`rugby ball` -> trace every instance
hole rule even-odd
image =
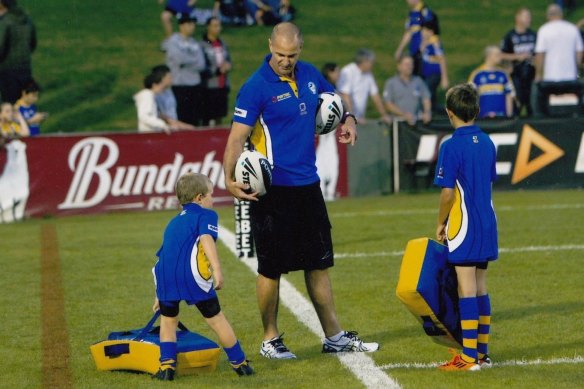
[[[238,159],[235,168],[235,181],[241,183],[250,185],[250,189],[245,192],[251,193],[258,192],[259,197],[265,195],[270,187],[272,182],[272,168],[270,163],[264,155],[256,151],[245,150]]]
[[[318,103],[316,115],[316,122],[315,133],[318,135],[323,135],[335,130],[340,123],[344,113],[342,101],[341,97],[337,94],[332,92],[323,92],[318,97]]]

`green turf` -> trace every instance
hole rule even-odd
[[[116,1],[20,0],[19,2],[33,17],[38,29],[39,47],[33,58],[34,73],[43,87],[39,107],[52,114],[43,126],[43,132],[101,131],[136,130],[136,115],[132,95],[141,89],[143,76],[152,66],[164,61],[164,55],[158,49],[163,34],[158,15],[162,9],[155,0]],[[374,71],[380,90],[387,78],[395,73],[393,54],[400,41],[407,10],[404,0],[355,2],[351,0],[293,0],[298,10],[297,23],[303,30],[306,43],[301,57],[319,66],[332,61],[343,65],[351,61],[356,48],[368,47],[376,50],[378,61]],[[513,24],[513,15],[516,8],[527,5],[525,1],[511,0],[486,0],[464,1],[434,0],[427,3],[439,14],[451,83],[465,82],[472,69],[481,63],[483,50],[488,44],[497,44]],[[231,108],[237,91],[248,76],[256,69],[267,50],[267,41],[270,31],[269,27],[228,28],[222,36],[230,47],[233,59]],[[530,0],[529,5],[533,10],[534,27],[543,24],[546,0]],[[575,21],[584,16],[584,10],[578,10],[568,16],[568,20]],[[199,7],[206,8],[211,6],[212,0],[198,0]],[[368,112],[372,118],[377,115],[371,105]],[[204,29],[199,26],[195,35],[200,36]]]
[[[110,331],[138,328],[148,320],[154,292],[151,271],[163,229],[173,212],[151,212],[30,220],[12,225],[0,225],[2,240],[1,301],[5,311],[0,337],[3,341],[0,357],[8,366],[1,370],[2,387],[19,388],[40,387],[42,374],[40,287],[40,226],[52,222],[57,228],[65,296],[65,308],[71,355],[70,365],[75,388],[133,388],[164,387],[144,375],[96,371],[88,348],[93,342],[104,339]],[[544,192],[497,192],[495,197],[500,233],[500,247],[506,249],[545,246],[577,245],[573,250],[502,253],[499,261],[490,267],[489,283],[493,304],[491,354],[495,361],[528,360],[584,356],[584,337],[581,330],[584,314],[582,269],[584,204],[582,190]],[[412,362],[432,363],[447,360],[447,348],[434,344],[394,295],[401,258],[394,253],[403,250],[408,239],[433,235],[438,200],[437,193],[340,200],[329,205],[336,254],[342,254],[331,273],[339,317],[345,328],[358,330],[363,338],[379,341],[383,348],[372,356],[377,365]],[[226,283],[219,295],[222,305],[258,373],[253,377],[238,378],[229,369],[222,354],[217,372],[207,375],[180,377],[172,387],[226,388],[230,387],[345,388],[363,387],[333,356],[320,354],[320,340],[295,319],[285,307],[280,308],[280,328],[285,334],[287,344],[300,358],[295,361],[268,361],[257,355],[262,333],[255,300],[254,274],[224,247],[219,245]],[[386,371],[405,388],[466,388],[470,386],[528,388],[540,387],[573,388],[584,382],[584,369],[580,363],[521,367],[505,366],[474,374],[450,374],[428,369],[392,369]],[[216,340],[197,313],[183,308],[183,321],[190,328]],[[233,229],[233,210],[227,207],[218,209],[222,224]],[[292,273],[287,278],[306,296],[302,273]],[[367,254],[359,257],[346,256],[355,253]]]

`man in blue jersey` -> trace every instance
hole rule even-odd
[[[515,91],[513,85],[506,72],[505,72],[497,66],[501,63],[502,55],[500,48],[496,46],[488,46],[485,50],[485,62],[479,67],[472,72],[469,78],[469,83],[473,84],[479,94],[480,108],[479,118],[510,117],[513,115],[513,99],[515,96]]]
[[[434,184],[442,187],[436,233],[437,240],[448,244],[448,262],[455,266],[457,276],[463,345],[462,352],[439,368],[446,371],[469,370],[473,371],[492,365],[487,350],[490,326],[491,306],[486,284],[486,275],[488,263],[497,259],[498,253],[497,223],[492,201],[492,184],[496,178],[496,149],[489,136],[474,124],[479,111],[477,91],[469,83],[452,87],[446,94],[446,110],[451,123],[455,130],[453,136],[441,145]]]
[[[179,322],[179,303],[184,300],[189,305],[195,305],[201,313],[210,327],[218,336],[232,368],[239,376],[252,375],[254,372],[247,360],[233,329],[221,310],[216,291],[222,288],[224,281],[215,243],[218,233],[218,216],[213,210],[213,184],[207,176],[197,173],[188,173],[181,176],[176,183],[176,194],[183,210],[169,222],[164,232],[163,243],[157,254],[159,259],[152,270],[155,278],[156,288],[156,297],[153,309],[161,312],[160,339],[160,366],[153,378],[165,381],[174,381],[177,359],[177,337],[176,333]]]
[[[414,60],[414,74],[419,76],[421,73],[421,59],[420,46],[422,41],[421,28],[422,24],[432,22],[435,26],[435,34],[439,36],[440,32],[439,23],[436,14],[427,7],[422,0],[406,0],[410,9],[408,16],[405,23],[405,30],[399,45],[393,57],[398,61],[402,56],[404,49],[408,46],[410,55]]]
[[[378,343],[364,343],[352,332],[343,331],[337,319],[328,268],[333,266],[333,253],[329,219],[319,184],[315,163],[316,158],[314,141],[315,119],[319,93],[334,91],[334,87],[324,79],[319,70],[310,64],[299,60],[303,39],[300,31],[293,23],[285,22],[275,26],[269,40],[270,53],[260,67],[243,85],[237,98],[232,128],[225,150],[224,163],[226,188],[237,198],[252,201],[251,212],[252,232],[256,246],[258,261],[257,295],[264,331],[264,339],[259,353],[267,358],[288,359],[296,357],[284,344],[277,325],[280,276],[290,271],[304,270],[307,289],[325,334],[322,352],[359,351],[377,351]],[[258,198],[257,193],[247,194],[244,190],[248,187],[234,181],[235,164],[248,137],[254,149],[265,155],[273,166],[272,186],[266,195]],[[340,133],[339,142],[354,144],[357,136],[356,123],[350,113],[345,113]]]

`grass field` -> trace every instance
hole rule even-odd
[[[434,344],[394,295],[403,248],[409,239],[433,235],[438,194],[403,195],[343,200],[329,204],[337,262],[331,273],[340,320],[345,328],[358,330],[364,339],[381,342],[381,350],[371,355],[375,363],[405,388],[577,388],[584,382],[584,336],[582,330],[584,319],[584,279],[582,271],[584,220],[583,191],[497,192],[494,199],[499,221],[501,255],[499,261],[490,267],[490,287],[493,304],[491,355],[500,366],[474,374],[442,373],[425,365],[447,360],[447,348]],[[123,213],[27,221],[12,225],[0,225],[2,239],[0,289],[0,299],[4,312],[0,335],[3,343],[0,356],[5,365],[0,374],[1,388],[37,388],[43,385],[43,361],[61,362],[63,366],[53,371],[63,375],[70,371],[69,388],[145,388],[166,387],[144,375],[96,371],[88,348],[92,343],[104,339],[110,331],[138,328],[148,320],[154,292],[150,271],[163,229],[173,212]],[[211,374],[181,377],[170,386],[177,388],[358,388],[364,385],[333,356],[320,354],[320,339],[311,332],[283,305],[280,310],[280,325],[289,346],[300,358],[294,361],[268,361],[258,355],[261,327],[255,300],[255,275],[221,243],[219,247],[226,280],[225,288],[219,294],[223,309],[233,325],[257,371],[254,377],[237,378],[229,369],[222,354],[217,371]],[[41,236],[55,228],[57,247],[52,248],[61,270],[46,267]],[[183,320],[190,329],[216,339],[196,313],[183,307]],[[233,231],[232,207],[218,208],[222,225]],[[293,273],[285,278],[306,297],[302,273]],[[40,335],[48,330],[52,337],[69,340],[65,344],[50,346]],[[46,306],[60,306],[66,322],[58,324]],[[58,355],[64,348],[71,355],[67,365]],[[415,362],[423,363],[422,368],[402,367]],[[516,365],[520,361],[528,361],[532,365]]]
[[[33,58],[34,73],[43,87],[39,108],[52,114],[43,127],[43,132],[103,131],[136,130],[136,115],[132,95],[141,89],[143,76],[152,66],[164,62],[164,54],[158,50],[163,32],[158,18],[162,7],[154,0],[117,1],[113,0],[90,1],[68,0],[19,0],[20,4],[31,14],[38,28],[39,46]],[[378,59],[375,71],[378,86],[382,88],[385,80],[396,72],[393,54],[400,41],[407,12],[405,0],[378,1],[326,0],[293,0],[298,10],[297,23],[302,29],[306,40],[302,58],[320,67],[326,62],[334,61],[342,65],[350,62],[357,48],[368,47],[375,50]],[[518,7],[527,5],[533,9],[533,27],[539,27],[544,21],[544,12],[549,0],[481,0],[467,1],[431,0],[429,4],[439,14],[451,83],[466,81],[472,69],[481,63],[483,50],[487,45],[499,43],[503,36],[513,25],[513,14]],[[267,41],[270,31],[270,27],[251,27],[247,28],[226,28],[223,38],[230,47],[233,59],[231,108],[238,89],[260,62],[267,50]],[[573,22],[584,16],[584,9],[579,9],[567,16]],[[202,8],[211,8],[212,0],[199,0],[197,4]],[[375,118],[376,112],[370,106],[370,116]],[[201,26],[196,33],[197,38],[204,31]]]

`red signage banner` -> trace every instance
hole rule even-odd
[[[167,135],[163,133],[138,134],[134,133],[115,133],[80,135],[61,135],[34,137],[10,142],[0,154],[0,200],[1,222],[7,222],[24,217],[38,217],[48,215],[65,215],[98,213],[119,210],[148,210],[175,209],[179,206],[173,189],[178,176],[187,172],[198,172],[208,175],[214,184],[214,196],[217,204],[233,204],[233,199],[225,189],[222,161],[225,146],[229,132],[227,128],[195,131],[180,131]],[[340,162],[338,191],[343,196],[347,195],[346,150],[340,146]]]

